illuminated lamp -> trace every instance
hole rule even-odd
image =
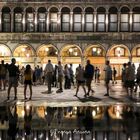
[[[97,48],[93,48],[92,51],[95,52],[96,52]]]
[[[47,53],[49,50],[49,48],[48,48],[45,49]]]

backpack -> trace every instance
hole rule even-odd
[[[86,78],[92,78],[94,74],[94,66],[90,64],[86,66],[84,76]]]

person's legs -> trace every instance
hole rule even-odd
[[[12,86],[13,85],[9,84],[8,89],[8,94],[7,99],[11,98],[10,97],[10,91]]]
[[[14,86],[14,91],[15,95],[14,99],[17,99],[17,86]]]
[[[77,96],[79,89],[79,85],[80,87],[79,83],[77,83],[77,87],[75,96]]]
[[[30,99],[29,97],[30,101],[32,97],[32,85],[30,83],[29,87],[30,91]]]
[[[84,91],[86,97],[86,90],[84,84],[82,84],[82,87]]]
[[[24,99],[27,99],[26,94],[27,84],[24,84]]]
[[[92,80],[88,78],[86,82],[88,83],[86,83],[88,90],[87,95],[89,95],[91,88],[91,82]]]
[[[109,80],[105,81],[106,83],[105,84],[107,92],[104,96],[109,96]]]

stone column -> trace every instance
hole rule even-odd
[[[108,26],[109,22],[108,15],[110,13],[106,12],[105,21],[106,32],[108,32]]]
[[[130,11],[130,15],[129,13],[130,17],[129,21],[130,29],[129,27],[130,30],[128,31],[132,32],[132,11]]]
[[[49,32],[49,28],[50,24],[49,26],[50,22],[49,20],[50,20],[49,16],[50,16],[49,12],[46,12],[46,31]]]
[[[35,26],[35,32],[37,32],[38,20],[38,16],[37,18],[38,14],[36,10],[35,12],[34,15],[35,13],[35,18],[34,22]]]
[[[12,10],[10,14],[11,14],[11,32],[15,31],[14,30],[14,12]]]
[[[73,30],[73,12],[70,12],[70,32],[74,31]]]
[[[27,31],[26,30],[26,17],[25,19],[26,15],[26,13],[27,12],[23,11],[23,17],[22,21],[23,27],[23,32]]]
[[[2,32],[2,12],[0,10],[0,32]]]
[[[120,32],[120,23],[121,19],[120,21],[121,15],[120,10],[118,13],[118,32]]]
[[[92,14],[94,14],[94,32],[96,32],[97,28],[96,30],[97,26],[97,12],[96,11]]]
[[[82,32],[84,32],[85,26],[85,12],[82,12]]]
[[[58,30],[56,31],[61,32],[61,12],[58,12]]]

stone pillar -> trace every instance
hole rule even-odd
[[[94,32],[96,32],[97,28],[96,30],[97,26],[97,12],[96,11],[92,14],[94,14]]]
[[[50,16],[49,12],[46,12],[46,31],[49,32],[49,28],[50,24],[49,26],[50,22],[49,20],[50,20],[49,16]]]
[[[0,10],[0,32],[2,32],[2,12]]]
[[[37,27],[38,29],[37,25],[38,27],[38,16],[37,18],[38,14],[36,10],[35,12],[34,15],[35,13],[35,18],[34,22],[35,26],[35,32],[37,32]]]
[[[70,12],[70,32],[74,31],[73,30],[73,12]]]
[[[130,27],[130,32],[132,32],[132,10],[129,15],[130,15],[129,23]]]
[[[108,26],[109,22],[108,15],[110,13],[106,12],[105,22],[106,32],[108,32]]]
[[[12,10],[10,14],[11,14],[11,32],[15,31],[14,30],[14,12]]]
[[[26,13],[27,12],[23,11],[23,17],[22,21],[23,27],[23,32],[26,32]]]
[[[120,10],[118,13],[118,32],[120,32],[120,23],[121,19],[120,21],[121,15]]]
[[[85,12],[82,12],[82,32],[84,32],[85,26]]]
[[[58,32],[61,32],[61,12],[58,12]]]

